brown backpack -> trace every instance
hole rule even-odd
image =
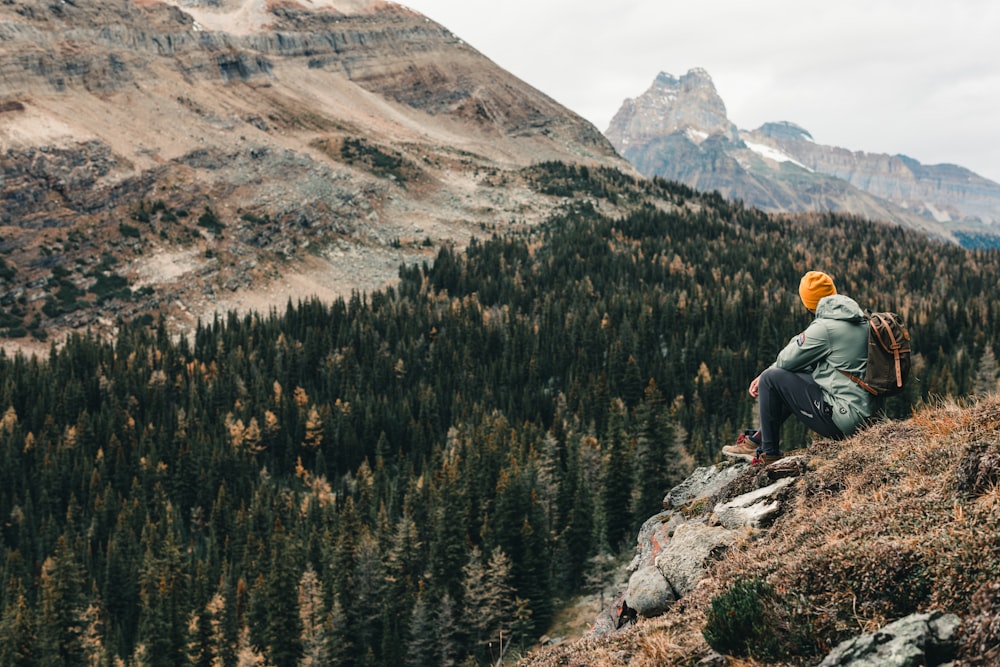
[[[895,395],[901,393],[908,378],[910,367],[910,336],[903,320],[898,314],[891,312],[866,312],[869,328],[867,355],[867,366],[863,379],[843,370],[839,371],[874,396],[878,397]]]

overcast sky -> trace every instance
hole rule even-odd
[[[799,0],[622,0],[599,2],[581,0],[406,0],[402,3],[433,19],[502,67],[592,122],[603,133],[624,99],[641,95],[661,71],[678,76],[697,66],[707,70],[726,105],[729,117],[740,129],[753,129],[768,121],[791,121],[807,129],[818,143],[865,151],[907,155],[925,164],[955,163],[1000,183],[1000,3],[993,0],[839,0],[830,3]]]

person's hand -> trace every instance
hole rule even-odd
[[[759,386],[760,376],[756,376],[751,382],[748,390],[750,395],[755,398],[757,398],[759,394]]]

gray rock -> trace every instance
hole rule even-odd
[[[720,526],[710,526],[700,523],[684,523],[676,529],[672,538],[655,561],[655,565],[679,598],[690,593],[705,576],[708,564],[719,557],[736,540],[736,533]]]
[[[794,483],[796,478],[792,477],[783,477],[770,485],[739,496],[727,502],[718,504],[714,509],[713,516],[718,523],[727,528],[733,530],[745,527],[761,527],[769,525],[776,517],[781,509],[780,493],[787,487]]]
[[[908,616],[884,627],[874,633],[866,634],[841,643],[828,654],[818,667],[933,667],[951,661],[955,656],[957,649],[957,633],[962,621],[956,615],[935,612]]]
[[[625,598],[629,607],[636,610],[642,617],[654,617],[663,613],[675,602],[676,598],[666,579],[657,567],[650,565],[637,570],[630,578]]]
[[[670,510],[658,513],[646,521],[640,529],[637,538],[637,550],[635,556],[627,568],[627,572],[634,572],[644,567],[651,566],[658,555],[669,541],[676,527],[685,521],[684,517]]]
[[[618,626],[621,607],[625,600],[625,594],[620,594],[608,607],[604,608],[595,620],[594,624],[586,634],[585,632],[585,637],[605,636],[616,632],[630,626],[627,623],[620,627]]]
[[[719,491],[739,475],[748,465],[743,463],[738,463],[734,465],[722,466],[718,465],[698,468],[694,470],[688,478],[670,490],[662,501],[665,509],[679,507],[697,499],[710,497]]]

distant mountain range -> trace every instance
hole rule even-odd
[[[835,211],[906,225],[969,246],[1000,246],[1000,185],[956,164],[924,165],[908,156],[870,153],[817,144],[807,130],[789,122],[767,123],[755,130],[740,130],[727,116],[725,105],[706,70],[694,68],[680,78],[661,72],[646,92],[623,103],[605,133],[620,154],[645,175],[679,181],[699,190],[717,190],[723,195],[772,212]]]

